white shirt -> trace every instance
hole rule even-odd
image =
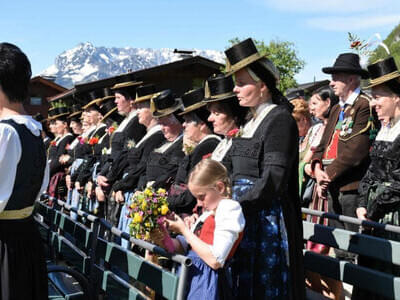
[[[346,104],[350,106],[352,106],[359,95],[361,91],[360,88],[361,87],[359,87],[355,89],[345,101],[342,99],[340,99],[339,105],[342,107]]]
[[[5,209],[14,187],[16,173],[18,164],[21,158],[22,152],[22,148],[19,136],[16,130],[8,124],[0,123],[0,213]],[[1,119],[5,120],[11,119],[15,122],[26,126],[35,136],[39,136],[42,129],[42,125],[30,116],[24,115],[18,115],[16,116],[11,116]],[[38,197],[46,190],[49,180],[49,167],[47,163],[45,170],[45,172],[41,188],[37,196]]]
[[[243,129],[243,133],[242,137],[247,138],[251,138],[261,123],[271,110],[275,108],[278,105],[271,103],[273,102],[267,102],[260,104],[256,109],[255,117],[254,117],[249,121],[246,123]]]

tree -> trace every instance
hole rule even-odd
[[[394,58],[398,66],[400,67],[400,24],[398,25],[397,25],[383,42],[389,49],[391,54]],[[373,52],[369,58],[369,63],[373,63],[380,59],[384,59],[388,57],[388,55],[384,48],[380,46],[378,46]]]
[[[304,68],[305,64],[304,60],[300,59],[297,55],[294,43],[287,41],[271,40],[268,45],[263,41],[253,40],[258,50],[261,55],[265,55],[275,64],[278,69],[280,73],[280,78],[279,87],[280,91],[285,92],[289,88],[297,87],[297,83],[294,77],[297,74]],[[241,41],[237,37],[230,40],[229,41],[231,45],[237,44]]]

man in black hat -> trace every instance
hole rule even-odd
[[[314,154],[313,158],[312,167],[318,184],[317,189],[319,196],[328,200],[329,212],[347,216],[356,217],[357,199],[358,195],[357,190],[360,181],[367,169],[369,164],[368,154],[371,143],[370,132],[373,123],[370,118],[372,116],[369,106],[369,97],[360,90],[360,81],[369,77],[368,72],[360,67],[358,54],[344,53],[337,58],[333,67],[322,68],[323,72],[332,75],[330,86],[341,101],[333,107],[321,141]],[[346,224],[336,220],[329,220],[330,226],[354,231],[358,231],[358,225]],[[348,257],[344,252],[336,251],[336,255],[342,258]]]

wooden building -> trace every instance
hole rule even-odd
[[[48,100],[49,98],[61,93],[65,92],[67,89],[57,84],[53,81],[40,76],[36,76],[31,79],[30,84],[30,98],[28,102],[24,104],[25,111],[30,115],[34,115],[40,113],[45,117],[47,117],[47,112],[49,107]]]

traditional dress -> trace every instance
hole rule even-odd
[[[243,239],[234,258],[233,266],[234,280],[238,282],[239,289],[234,292],[237,299],[291,299],[304,299],[304,285],[302,247],[303,241],[300,204],[298,192],[298,132],[296,123],[285,106],[268,103],[262,103],[257,109],[254,117],[245,125],[242,136],[233,139],[233,143],[228,155],[231,159],[233,183],[233,198],[241,203],[246,219],[246,226]]]
[[[192,232],[198,235],[201,240],[208,244],[213,255],[223,268],[215,270],[208,266],[189,246],[183,236],[176,237],[180,242],[186,253],[192,260],[192,264],[189,269],[188,276],[188,280],[189,286],[187,290],[187,299],[221,299],[231,299],[226,293],[233,290],[229,284],[230,280],[224,276],[229,276],[229,262],[233,255],[241,239],[245,224],[245,220],[240,206],[237,202],[230,199],[224,199],[220,201],[215,213],[207,211],[200,216],[197,221],[192,227]]]
[[[43,142],[40,136],[42,125],[28,116],[12,116],[0,121],[0,299],[47,299],[47,278],[43,247],[41,243],[41,239],[32,215],[34,201],[47,187],[50,172],[46,166],[46,156]]]

